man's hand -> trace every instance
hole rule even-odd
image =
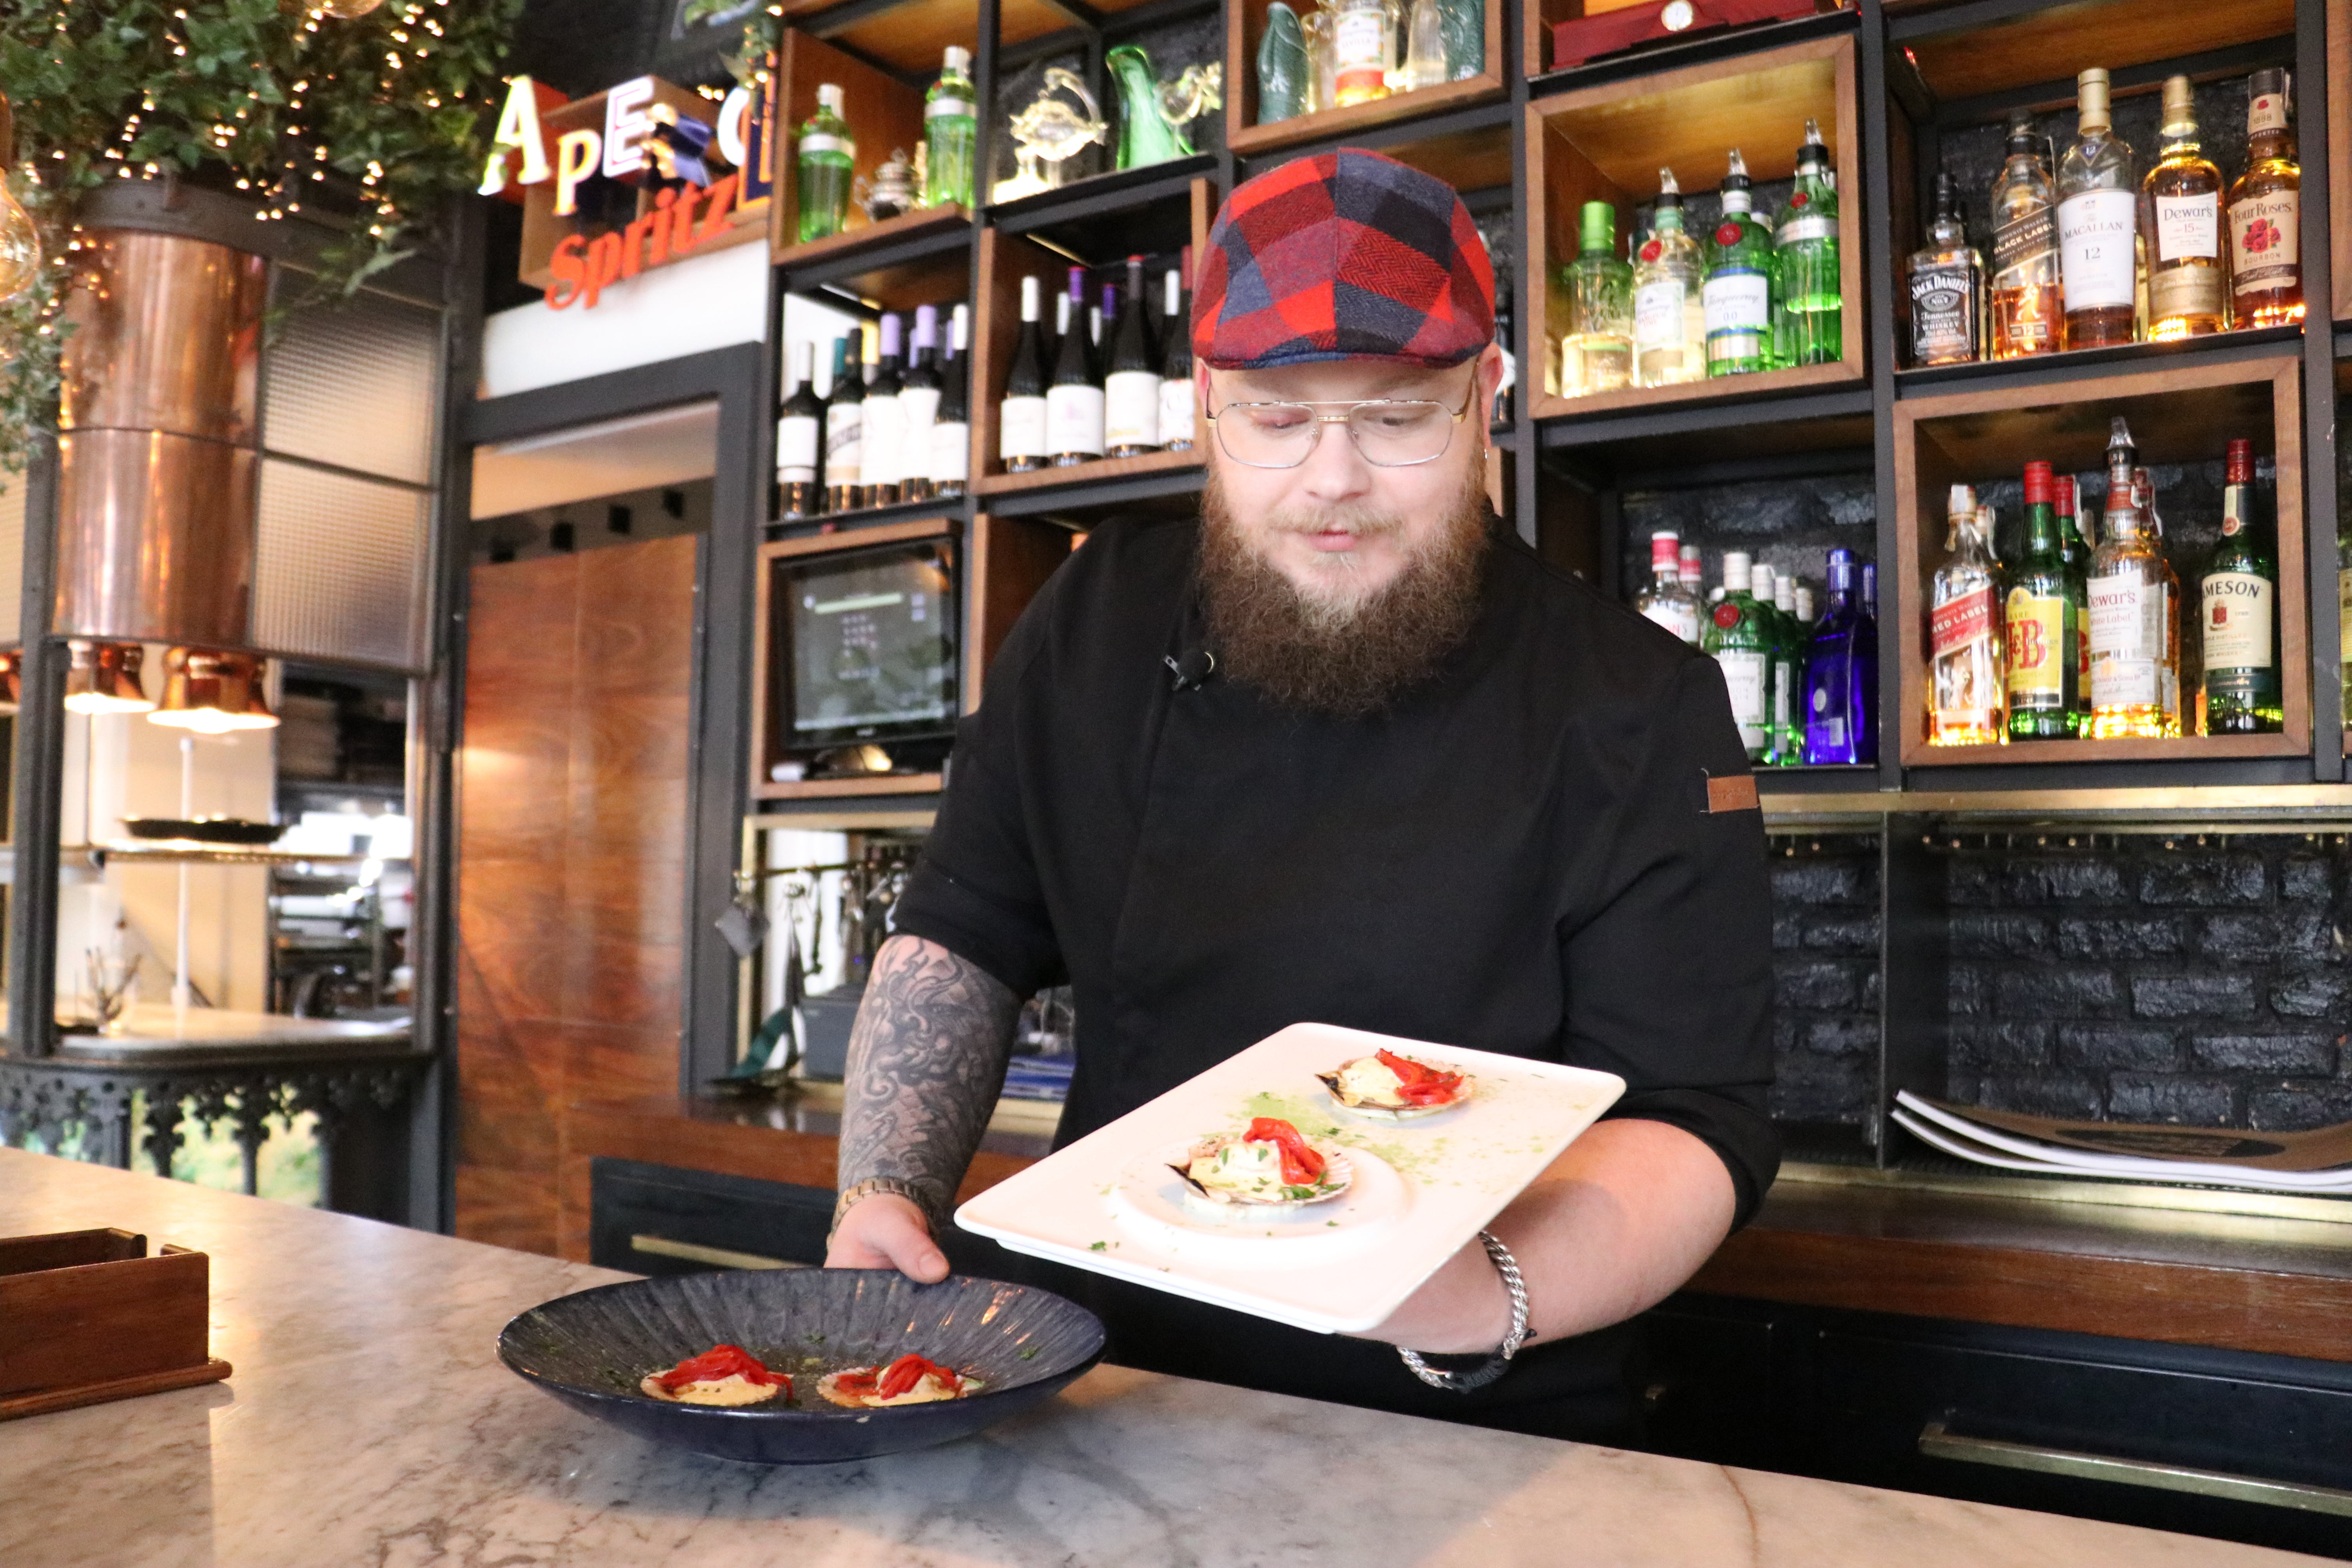
[[[947,1259],[932,1240],[922,1213],[913,1202],[894,1193],[883,1192],[866,1196],[845,1211],[830,1241],[824,1267],[845,1268],[895,1268],[919,1283],[935,1283],[946,1278],[950,1269]]]

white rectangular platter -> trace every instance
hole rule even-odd
[[[955,1215],[958,1225],[1018,1251],[1316,1331],[1353,1333],[1377,1326],[1528,1185],[1623,1093],[1624,1081],[1612,1074],[1318,1024],[1297,1024],[1284,1029],[970,1200]],[[1242,1132],[1255,1116],[1286,1119],[1312,1142],[1340,1146],[1353,1169],[1353,1183],[1339,1196],[1274,1215],[1224,1221],[1189,1202],[1168,1158],[1207,1135]],[[1373,1120],[1342,1109],[1315,1076],[1382,1048],[1472,1078],[1466,1102],[1412,1121]]]

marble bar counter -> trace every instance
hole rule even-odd
[[[210,1254],[212,1353],[236,1365],[227,1383],[0,1424],[0,1562],[11,1568],[466,1568],[544,1565],[1533,1565],[1576,1568],[2253,1568],[2316,1559],[2097,1523],[1502,1434],[1102,1367],[1048,1405],[962,1444],[860,1464],[807,1468],[750,1468],[652,1447],[576,1415],[527,1386],[497,1363],[494,1339],[509,1316],[544,1299],[625,1277],[592,1268],[20,1152],[0,1150],[0,1237],[114,1226]]]

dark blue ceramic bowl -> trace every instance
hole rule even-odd
[[[639,1436],[728,1459],[767,1465],[847,1462],[950,1442],[1044,1402],[1094,1365],[1103,1353],[1104,1327],[1090,1311],[1047,1291],[959,1275],[926,1287],[890,1270],[803,1269],[676,1275],[597,1288],[551,1300],[514,1317],[499,1335],[499,1357],[511,1370],[566,1404]],[[793,1401],[737,1409],[657,1402],[639,1391],[640,1379],[721,1343],[737,1344],[793,1380]],[[816,1392],[817,1379],[828,1371],[886,1363],[910,1352],[982,1380],[985,1388],[962,1399],[889,1409],[851,1410],[828,1404]]]

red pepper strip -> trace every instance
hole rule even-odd
[[[1294,1125],[1284,1120],[1261,1117],[1254,1120],[1244,1139],[1248,1142],[1273,1142],[1280,1148],[1283,1179],[1287,1185],[1310,1185],[1320,1180],[1326,1170],[1326,1160],[1305,1141]]]
[[[702,1355],[685,1361],[667,1373],[658,1375],[656,1382],[665,1391],[674,1393],[688,1384],[699,1382],[717,1382],[738,1373],[752,1384],[790,1387],[790,1377],[773,1373],[739,1346],[721,1343]]]
[[[877,1392],[883,1399],[896,1398],[914,1389],[926,1374],[936,1378],[950,1394],[960,1392],[961,1381],[957,1373],[918,1354],[908,1353],[890,1364],[878,1380]]]
[[[1457,1072],[1444,1072],[1383,1049],[1377,1052],[1377,1059],[1401,1079],[1400,1096],[1409,1103],[1419,1105],[1434,1103],[1453,1097],[1462,1082],[1462,1075]]]
[[[863,1398],[874,1396],[877,1393],[877,1374],[875,1369],[844,1371],[835,1376],[834,1384],[837,1392],[853,1397]]]

